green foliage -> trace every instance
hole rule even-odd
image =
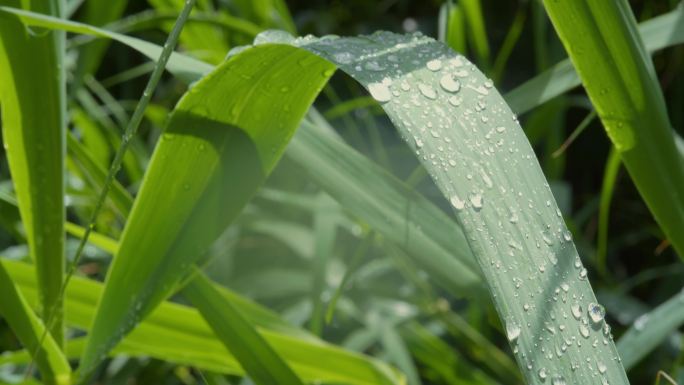
[[[683,125],[684,75],[680,63],[684,7],[664,2],[482,2],[478,0],[421,3],[238,1],[151,0],[148,4],[115,0],[108,8],[92,0],[36,3],[0,0],[0,110],[8,161],[0,165],[0,383],[99,383],[270,384],[274,383],[387,384],[627,384],[653,382],[659,370],[683,382],[681,263],[681,140],[676,131]],[[67,255],[76,255],[63,279],[65,229]],[[413,30],[439,34],[440,43]],[[522,83],[503,97],[496,91]],[[597,116],[608,131],[594,130]],[[406,34],[369,31],[405,29]],[[183,53],[172,51],[177,38]]]

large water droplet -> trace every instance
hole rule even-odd
[[[442,68],[442,64],[441,60],[437,59],[435,59],[427,62],[426,66],[429,70],[434,71],[438,71]]]
[[[437,98],[437,94],[434,88],[428,85],[423,83],[418,83],[418,87],[422,95],[429,99],[433,100]]]
[[[587,310],[588,314],[590,318],[594,323],[598,323],[600,322],[604,319],[605,315],[605,311],[604,307],[599,304],[593,303],[589,303]]]
[[[381,103],[387,102],[391,100],[392,96],[388,86],[382,83],[371,83],[368,85],[368,89],[372,97],[377,101]]]
[[[440,80],[440,85],[445,91],[454,93],[459,91],[461,87],[461,85],[460,81],[456,79],[450,74],[445,74]]]
[[[450,201],[450,202],[455,209],[458,210],[462,210],[465,206],[465,202],[457,195],[455,194],[451,196]]]

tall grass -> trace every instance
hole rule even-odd
[[[608,220],[620,158],[667,241],[681,258],[682,165],[654,68],[646,52],[684,42],[681,6],[638,27],[627,2],[544,2],[544,6],[572,61],[564,61],[503,96],[486,74],[502,80],[522,33],[527,10],[521,6],[497,55],[492,55],[485,8],[478,0],[444,4],[439,23],[441,42],[421,34],[381,32],[357,37],[294,37],[295,23],[283,1],[234,1],[230,13],[201,1],[191,15],[192,1],[150,1],[154,10],[116,21],[126,4],[117,1],[112,16],[88,2],[81,18],[98,26],[110,21],[114,31],[63,18],[65,3],[49,9],[22,9],[12,1],[0,4],[0,102],[4,137],[14,191],[0,193],[7,220],[21,217],[28,247],[27,261],[0,260],[0,314],[24,348],[0,357],[11,373],[25,371],[39,382],[61,384],[116,381],[134,367],[157,368],[153,381],[174,377],[185,383],[233,383],[242,376],[257,384],[290,383],[407,384],[433,383],[628,384],[628,371],[684,323],[680,292],[650,313],[643,314],[615,345],[609,319],[620,321],[627,303],[636,306],[628,288],[661,273],[646,271],[620,284],[610,269]],[[567,202],[554,181],[564,168],[560,114],[575,106],[595,110],[616,150],[607,162],[600,208],[597,253],[587,252],[578,217],[563,216]],[[157,62],[154,66],[139,66],[100,82],[96,76],[108,43],[91,44],[84,35],[113,39]],[[140,100],[116,100],[112,86],[152,71]],[[150,23],[170,33],[165,47],[121,33]],[[75,33],[67,52],[79,52],[66,96],[64,30]],[[385,147],[387,132],[380,130],[374,114],[386,114],[403,144]],[[537,65],[543,70],[549,53],[541,49],[545,21],[536,13]],[[172,85],[188,88],[173,107],[154,101],[153,92],[161,79],[160,96],[176,95]],[[64,279],[64,230],[76,238],[74,257]],[[562,158],[539,163],[531,145],[546,135],[546,152]],[[342,103],[337,93],[342,83],[358,96],[358,83],[370,94]],[[320,92],[338,104],[323,115],[313,105]],[[383,167],[344,141],[369,135],[369,143],[360,143]],[[524,133],[517,116],[557,96],[534,112]],[[564,95],[581,81],[590,100]],[[472,50],[478,67],[448,45]],[[365,111],[363,129],[351,117],[351,111]],[[614,290],[595,295],[589,280]],[[343,116],[343,131],[324,116]],[[35,103],[36,89],[46,90],[45,103]],[[177,38],[188,53],[172,53]],[[573,138],[591,124],[591,111]],[[598,256],[586,268],[580,255]],[[73,129],[66,130],[67,98]],[[279,311],[275,312],[247,298],[254,297]],[[414,186],[430,186],[427,197]],[[162,79],[164,68],[176,79]],[[413,170],[399,179],[406,164]],[[78,270],[93,277],[71,276]],[[178,13],[177,25],[167,23]]]

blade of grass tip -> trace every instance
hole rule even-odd
[[[637,32],[636,23],[628,2],[624,0],[597,2],[586,0],[556,2],[545,0],[544,3],[551,20],[565,47],[602,122],[608,136],[615,146],[638,191],[657,222],[673,246],[679,257],[684,260],[684,202],[684,169],[681,165],[681,157],[676,148],[664,98],[650,57]]]
[[[608,272],[606,264],[608,233],[610,206],[614,191],[615,184],[621,164],[620,154],[615,148],[611,146],[605,168],[600,198],[598,224],[597,245],[595,260],[597,271],[605,277],[607,276]]]
[[[63,298],[69,282],[76,270],[86,244],[99,214],[103,206],[113,181],[120,168],[129,143],[135,134],[144,114],[145,108],[149,103],[166,65],[174,49],[181,30],[196,0],[186,0],[184,9],[179,16],[175,26],[164,46],[156,66],[149,79],[139,103],[129,121],[121,141],[121,144],[115,155],[110,169],[103,183],[102,189],[99,195],[84,234],[68,267],[66,275],[59,289],[58,298]],[[49,328],[53,321],[56,309],[50,309],[46,318],[46,324]],[[46,336],[45,332],[41,340],[39,347]]]
[[[58,292],[62,282],[62,273],[65,267],[64,224],[66,212],[64,206],[65,187],[64,176],[65,172],[66,92],[66,80],[64,66],[65,33],[27,29],[16,17],[5,14],[0,17],[0,95],[3,127],[2,134],[12,181],[14,185],[31,258],[35,263],[41,284],[42,318],[46,319],[51,309],[55,309],[55,322],[46,326],[59,346],[63,344],[64,338],[63,308]],[[65,6],[62,0],[31,2],[12,0],[1,3],[19,7],[24,6],[34,12],[60,16]],[[38,95],[42,102],[35,102]]]
[[[568,138],[564,142],[552,155],[554,157],[558,157],[562,155],[567,149],[577,138],[580,134],[584,132],[587,127],[596,119],[597,115],[595,110],[591,110],[585,117],[578,125]]]
[[[193,279],[185,287],[181,293],[197,308],[219,338],[240,363],[250,378],[258,385],[286,384],[303,385],[302,381],[282,358],[264,338],[259,334],[251,323],[228,301],[220,294],[202,272],[197,270]]]

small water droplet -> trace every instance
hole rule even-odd
[[[570,231],[566,230],[565,230],[563,234],[563,239],[564,237],[565,241],[571,241],[572,239],[572,235]]]
[[[583,267],[579,272],[579,277],[581,280],[585,280],[587,276],[587,269]]]
[[[540,368],[538,372],[538,375],[541,380],[545,380],[547,377],[546,369],[544,368]]]
[[[479,211],[482,209],[483,205],[483,196],[480,194],[472,194],[469,199],[475,211]]]
[[[431,71],[438,71],[441,69],[442,65],[442,64],[441,60],[437,59],[435,59],[427,62],[426,67]]]
[[[580,305],[576,303],[572,305],[571,306],[571,312],[574,318],[578,320],[581,318],[582,312],[581,305]]]
[[[579,331],[581,336],[585,338],[588,338],[590,334],[590,332],[586,325],[583,324],[585,323],[580,323],[579,326]]]
[[[597,361],[597,368],[600,373],[603,374],[607,371],[607,367],[603,362],[599,361]]]
[[[644,330],[646,325],[648,322],[650,317],[649,314],[644,314],[640,316],[634,321],[634,327],[636,331],[640,331]]]
[[[566,381],[565,380],[562,376],[558,375],[559,376],[555,376],[552,380],[552,385],[566,385]]]
[[[519,336],[521,331],[520,326],[514,321],[510,321],[506,323],[506,329],[507,337],[510,342],[515,342]]]

